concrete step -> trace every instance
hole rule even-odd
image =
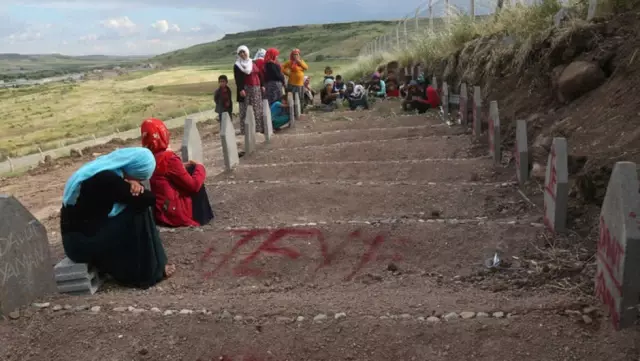
[[[283,183],[279,184],[253,183],[255,184],[238,184],[212,185],[208,187],[210,199],[217,214],[216,223],[222,226],[231,226],[283,224],[324,221],[328,222],[339,221],[410,217],[432,218],[432,212],[437,212],[437,217],[448,218],[498,217],[515,216],[527,211],[529,205],[521,199],[512,186],[505,187],[500,184],[476,185],[436,184],[432,186],[394,185],[373,185],[317,184],[312,185]]]
[[[379,116],[372,112],[366,112],[356,116],[347,113],[330,118],[326,117],[320,118],[315,117],[308,120],[304,120],[296,123],[296,128],[283,130],[283,134],[298,133],[302,133],[337,130],[377,128],[385,127],[386,128],[431,125],[445,127],[449,127],[441,122],[437,117],[432,115],[391,117]]]

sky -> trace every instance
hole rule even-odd
[[[401,19],[426,0],[251,0],[230,1],[212,0],[0,0],[0,53],[38,54],[57,53],[68,55],[154,55],[206,42],[214,41],[227,34],[278,26],[366,20]]]

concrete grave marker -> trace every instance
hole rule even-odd
[[[595,17],[597,8],[598,8],[598,0],[589,0],[588,10],[587,17],[587,21],[590,21]]]
[[[263,101],[263,128],[265,131],[264,136],[265,134],[265,140],[266,142],[270,142],[271,138],[273,135],[273,125],[271,116],[271,112],[268,101],[269,100],[265,99]]]
[[[473,119],[472,118],[473,125],[473,134],[475,135],[476,139],[480,138],[482,131],[482,122],[480,116],[481,116],[482,102],[481,90],[480,86],[474,86],[473,101],[472,109]]]
[[[202,147],[201,138],[195,121],[190,118],[185,119],[184,132],[181,148],[181,156],[183,161],[187,163],[190,159],[199,163],[204,163],[203,155],[203,151]]]
[[[468,92],[466,83],[462,83],[461,85],[460,94],[460,101],[459,108],[460,118],[460,122],[461,124],[466,126],[468,123]]]
[[[449,116],[449,93],[448,86],[447,82],[443,82],[442,87],[442,105],[444,113],[445,121],[448,120]]]
[[[431,83],[433,84],[431,84],[433,88],[437,91],[438,89],[438,85],[436,76],[434,76],[432,77],[432,81]]]
[[[489,153],[492,158],[496,164],[500,164],[502,155],[501,152],[500,125],[498,105],[497,101],[491,101],[490,106],[489,120],[488,123],[489,128],[488,132],[489,144]]]
[[[16,199],[12,196],[0,194],[0,315],[5,315],[46,295],[56,292],[55,284],[51,264],[51,258],[49,244],[45,227]]]
[[[637,164],[630,162],[619,162],[614,165],[601,211],[599,229],[599,239],[597,247],[597,270],[595,284],[596,295],[608,308],[613,325],[617,330],[632,326],[635,322],[639,314],[636,307],[640,299],[640,200]]]
[[[239,158],[236,140],[235,130],[232,123],[231,119],[228,113],[226,112],[222,114],[221,125],[221,130],[220,135],[224,161],[226,170],[230,171],[234,168],[239,164]]]
[[[298,93],[294,93],[295,114],[297,120],[301,118],[301,111],[300,94]]]
[[[252,106],[248,106],[247,109],[245,118],[244,122],[245,126],[245,154],[248,155],[252,153],[255,149],[256,141],[255,135],[256,131],[256,123],[255,114]]]
[[[517,178],[520,184],[523,184],[529,180],[529,154],[528,150],[527,127],[526,120],[522,119],[518,119],[516,122],[516,141],[514,149],[514,153],[515,157]]]
[[[566,139],[557,137],[553,139],[550,153],[548,157],[545,180],[544,201],[544,223],[551,232],[556,232],[560,233],[566,231],[566,224],[568,201],[568,147]]]
[[[296,120],[295,116],[295,112],[294,107],[295,107],[294,102],[294,98],[292,92],[287,93],[287,102],[289,106],[290,118],[289,127],[294,129]]]

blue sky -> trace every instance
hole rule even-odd
[[[236,1],[204,0],[15,0],[0,0],[0,34],[1,52],[30,54],[59,53],[70,55],[102,54],[117,55],[148,55],[161,53],[200,43],[216,40],[225,34],[276,26],[315,23],[402,18],[425,1],[422,0],[396,0],[392,1],[370,0],[246,0]]]

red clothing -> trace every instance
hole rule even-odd
[[[170,226],[178,227],[183,226],[200,226],[192,217],[192,203],[191,196],[199,191],[203,185],[206,177],[205,167],[200,164],[196,165],[192,176],[187,171],[179,156],[172,151],[167,150],[154,154],[158,164],[158,159],[162,159],[161,163],[166,165],[165,172],[160,172],[157,168],[150,180],[151,189],[156,197],[156,202],[154,212],[155,218],[158,223]]]
[[[431,108],[437,108],[440,104],[440,100],[437,92],[432,86],[428,86],[426,90],[427,102],[430,104]]]
[[[255,63],[257,67],[261,77],[264,78],[264,65],[265,61],[262,57],[261,59],[254,60],[254,64]]]
[[[261,86],[261,71],[256,62],[253,62],[253,69],[251,73],[252,74],[246,75],[245,73],[244,81],[244,85],[247,86]]]
[[[399,97],[400,95],[400,90],[396,88],[397,89],[389,90],[391,89],[387,89],[387,96],[390,97]]]

